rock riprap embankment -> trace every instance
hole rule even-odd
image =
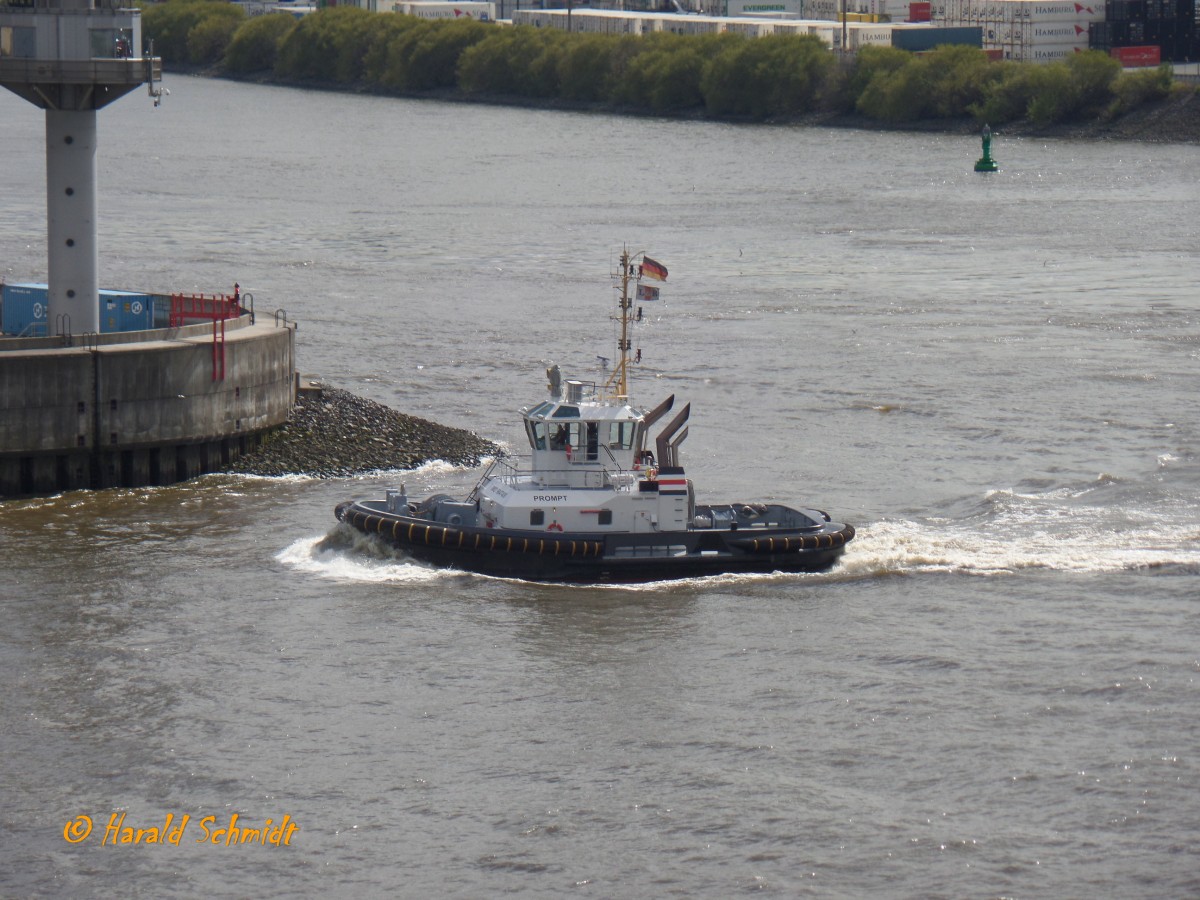
[[[244,455],[228,467],[229,472],[271,476],[303,474],[319,477],[344,477],[383,469],[410,469],[436,458],[457,465],[475,466],[484,457],[500,453],[498,446],[468,431],[442,425],[402,413],[337,388],[321,387],[302,392],[287,423],[266,438],[262,446]]]

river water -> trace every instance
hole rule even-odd
[[[999,174],[974,174],[978,139],[622,118],[352,96],[172,77],[161,109],[136,94],[100,113],[100,253],[104,288],[251,292],[260,316],[280,308],[297,321],[302,372],[398,408],[520,447],[515,407],[541,399],[547,363],[589,379],[614,348],[609,274],[622,243],[665,262],[671,277],[635,338],[645,360],[631,388],[647,407],[672,391],[694,405],[685,458],[700,501],[771,499],[820,507],[860,528],[840,565],[825,575],[722,578],[617,588],[543,586],[422,569],[336,527],[333,505],[405,481],[411,493],[466,491],[479,473],[434,462],[417,471],[331,481],[213,476],[173,488],[75,493],[0,503],[2,720],[0,895],[62,896],[729,896],[749,891],[809,897],[1183,897],[1200,895],[1200,324],[1195,295],[1200,200],[1194,147],[995,138]],[[45,278],[43,114],[4,93],[0,271],[11,281]],[[238,829],[298,824],[285,842],[224,844],[233,815]]]

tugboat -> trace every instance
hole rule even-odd
[[[359,531],[376,536],[423,562],[487,575],[537,581],[587,583],[634,583],[735,573],[816,572],[832,567],[856,532],[851,525],[833,522],[825,512],[756,501],[698,505],[678,451],[687,434],[690,403],[680,410],[650,442],[650,431],[674,406],[674,394],[647,411],[632,404],[628,391],[631,325],[641,316],[633,311],[632,284],[639,299],[656,299],[658,290],[642,280],[666,281],[667,269],[641,252],[620,255],[617,363],[605,383],[563,379],[558,366],[547,368],[549,398],[520,410],[531,453],[525,469],[508,456],[494,459],[465,500],[439,494],[414,502],[403,486],[380,499],[345,502],[336,507],[335,517]]]

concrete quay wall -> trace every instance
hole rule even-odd
[[[224,339],[214,339],[211,323],[135,333],[135,340],[121,340],[128,335],[90,335],[64,347],[64,338],[0,339],[0,496],[47,493],[66,489],[169,484],[219,469],[260,444],[264,435],[286,422],[295,399],[295,330],[291,324],[253,324],[249,315],[225,323]]]

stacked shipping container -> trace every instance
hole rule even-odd
[[[902,46],[908,49],[929,49],[940,44],[956,43],[980,46],[979,29],[935,27],[929,24],[848,22],[844,25],[835,21],[739,17],[735,18],[655,13],[644,13],[583,8],[573,10],[570,17],[571,29],[580,32],[641,35],[659,31],[691,35],[730,32],[756,37],[778,34],[814,35],[834,49],[841,49],[844,30],[848,49],[853,50],[869,45]],[[562,9],[525,9],[514,12],[512,24],[561,29],[567,28],[567,11]]]
[[[847,19],[846,48],[888,43],[910,49],[943,43],[963,43],[961,28],[980,28],[981,46],[995,58],[1034,62],[1054,62],[1091,48],[1109,51],[1126,65],[1155,65],[1160,61],[1192,61],[1200,58],[1200,44],[1197,40],[1197,0],[1095,0],[1086,3],[1073,0],[771,0],[730,0],[727,9],[738,22],[733,25],[729,17],[579,8],[573,11],[572,30],[630,34],[663,31],[685,34],[704,34],[731,31],[753,36],[783,33],[815,33],[837,50],[843,37],[838,21],[844,9]],[[564,29],[566,10],[525,10],[513,13],[513,22]],[[927,40],[920,36],[895,37],[901,24],[927,22],[946,31],[947,39]],[[891,26],[890,41],[884,30]]]
[[[931,19],[949,25],[980,25],[983,29],[984,48],[1002,51],[1005,58],[1038,62],[1051,62],[1090,48],[1108,50],[1127,48],[1130,52],[1112,54],[1129,65],[1156,65],[1158,60],[1193,61],[1200,57],[1200,45],[1197,41],[1196,0],[1099,0],[1090,4],[1065,0],[934,0]]]
[[[1196,0],[1108,0],[1106,21],[1093,25],[1091,32],[1091,46],[1106,50],[1124,50],[1133,52],[1114,52],[1113,55],[1129,64],[1153,65],[1157,62],[1152,48],[1159,48],[1158,59],[1174,61],[1194,61],[1200,57],[1200,45],[1197,41]]]
[[[1103,4],[1086,5],[1068,0],[935,0],[931,10],[932,21],[949,26],[981,26],[984,49],[1001,51],[1003,58],[1035,62],[1052,62],[1089,48],[1089,27],[1094,23],[1103,21],[1105,14]]]

